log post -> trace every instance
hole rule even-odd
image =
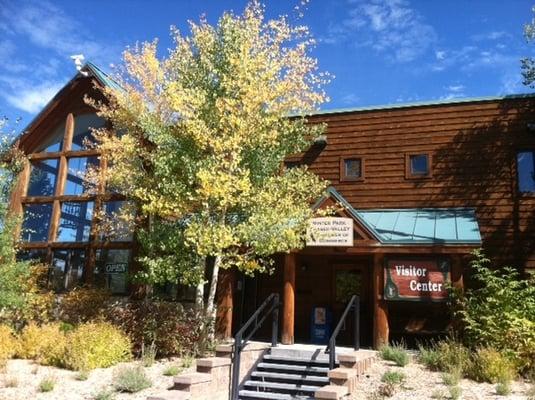
[[[216,332],[218,338],[225,339],[230,339],[232,336],[233,308],[233,303],[235,280],[235,269],[221,269],[219,275],[218,281],[217,296]]]
[[[380,254],[374,254],[373,277],[373,299],[374,321],[373,331],[374,335],[373,340],[373,345],[376,349],[383,345],[388,343],[389,337],[389,328],[387,303],[384,299],[383,293],[384,287],[384,255]]]
[[[288,345],[294,343],[295,304],[295,281],[296,259],[295,253],[285,254],[284,260],[283,283],[283,319],[281,343]]]

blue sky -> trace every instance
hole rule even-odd
[[[531,92],[522,84],[519,61],[521,57],[533,54],[534,45],[526,44],[522,34],[524,24],[532,19],[532,2],[523,0],[310,0],[303,21],[310,27],[319,42],[314,52],[319,61],[320,69],[331,73],[336,77],[327,88],[331,101],[321,108],[326,109],[367,106],[380,104],[425,101]],[[214,23],[224,10],[242,11],[246,1],[206,0],[188,1],[178,0],[50,1],[0,0],[0,116],[5,115],[12,120],[21,117],[20,127],[26,126],[43,106],[76,72],[70,55],[81,53],[105,70],[120,62],[121,53],[125,46],[159,37],[162,50],[169,46],[169,27],[174,24],[183,32],[187,32],[187,20],[198,20],[203,13]],[[297,1],[265,0],[268,17],[291,13]]]

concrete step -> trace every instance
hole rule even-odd
[[[251,375],[252,378],[261,380],[270,381],[297,382],[305,383],[309,385],[329,385],[329,378],[325,376],[308,375],[298,374],[280,373],[276,372],[254,371]]]
[[[299,394],[305,393],[309,395],[313,395],[316,390],[318,390],[318,386],[311,386],[296,384],[283,383],[269,382],[265,382],[254,380],[249,380],[244,383],[244,387],[250,390],[258,389],[270,392],[282,393],[287,392],[294,395]]]
[[[239,398],[245,400],[255,400],[259,399],[276,400],[314,400],[314,397],[306,396],[294,396],[290,394],[286,394],[265,392],[261,392],[249,390],[239,390]]]
[[[258,370],[259,369],[273,371],[275,370],[289,372],[298,372],[306,374],[320,374],[326,376],[329,370],[329,367],[322,367],[302,365],[281,364],[277,363],[266,363],[262,362],[257,365]]]
[[[297,364],[310,364],[318,366],[323,366],[328,367],[328,360],[323,359],[301,358],[266,354],[268,355],[264,355],[263,360],[274,362],[284,363]]]

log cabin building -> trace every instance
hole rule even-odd
[[[281,320],[283,344],[322,342],[352,293],[360,296],[361,324],[361,344],[374,347],[389,340],[419,338],[444,332],[449,324],[448,285],[462,287],[469,281],[468,266],[470,252],[481,247],[496,263],[518,266],[525,274],[535,269],[535,96],[525,95],[325,111],[309,116],[312,123],[326,123],[326,132],[307,152],[287,158],[286,167],[304,164],[332,184],[327,193],[314,207],[336,206],[337,216],[312,221],[317,229],[303,250],[290,254],[278,255],[273,273],[250,278],[231,271],[223,271],[218,290],[218,326],[223,335],[230,336],[270,293],[280,293],[282,300]],[[83,183],[84,170],[99,161],[98,151],[84,148],[85,139],[90,137],[90,128],[106,125],[83,100],[85,95],[101,99],[100,87],[117,85],[95,65],[88,63],[45,107],[26,129],[17,143],[29,157],[11,200],[11,210],[23,216],[21,258],[38,259],[50,265],[49,283],[58,293],[84,283],[96,283],[121,296],[132,292],[127,276],[136,266],[132,233],[110,239],[101,231],[95,216],[100,212],[111,213],[123,206],[126,199],[114,193],[86,194]],[[178,300],[188,300],[190,291],[182,290],[175,294]],[[347,341],[352,327],[347,325]]]

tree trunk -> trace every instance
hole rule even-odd
[[[218,281],[218,277],[221,260],[221,256],[216,256],[214,262],[210,284],[208,298],[206,303],[205,312],[205,316],[210,322],[211,327],[210,334],[213,338],[214,333],[214,329],[217,311],[215,305],[215,300]]]

